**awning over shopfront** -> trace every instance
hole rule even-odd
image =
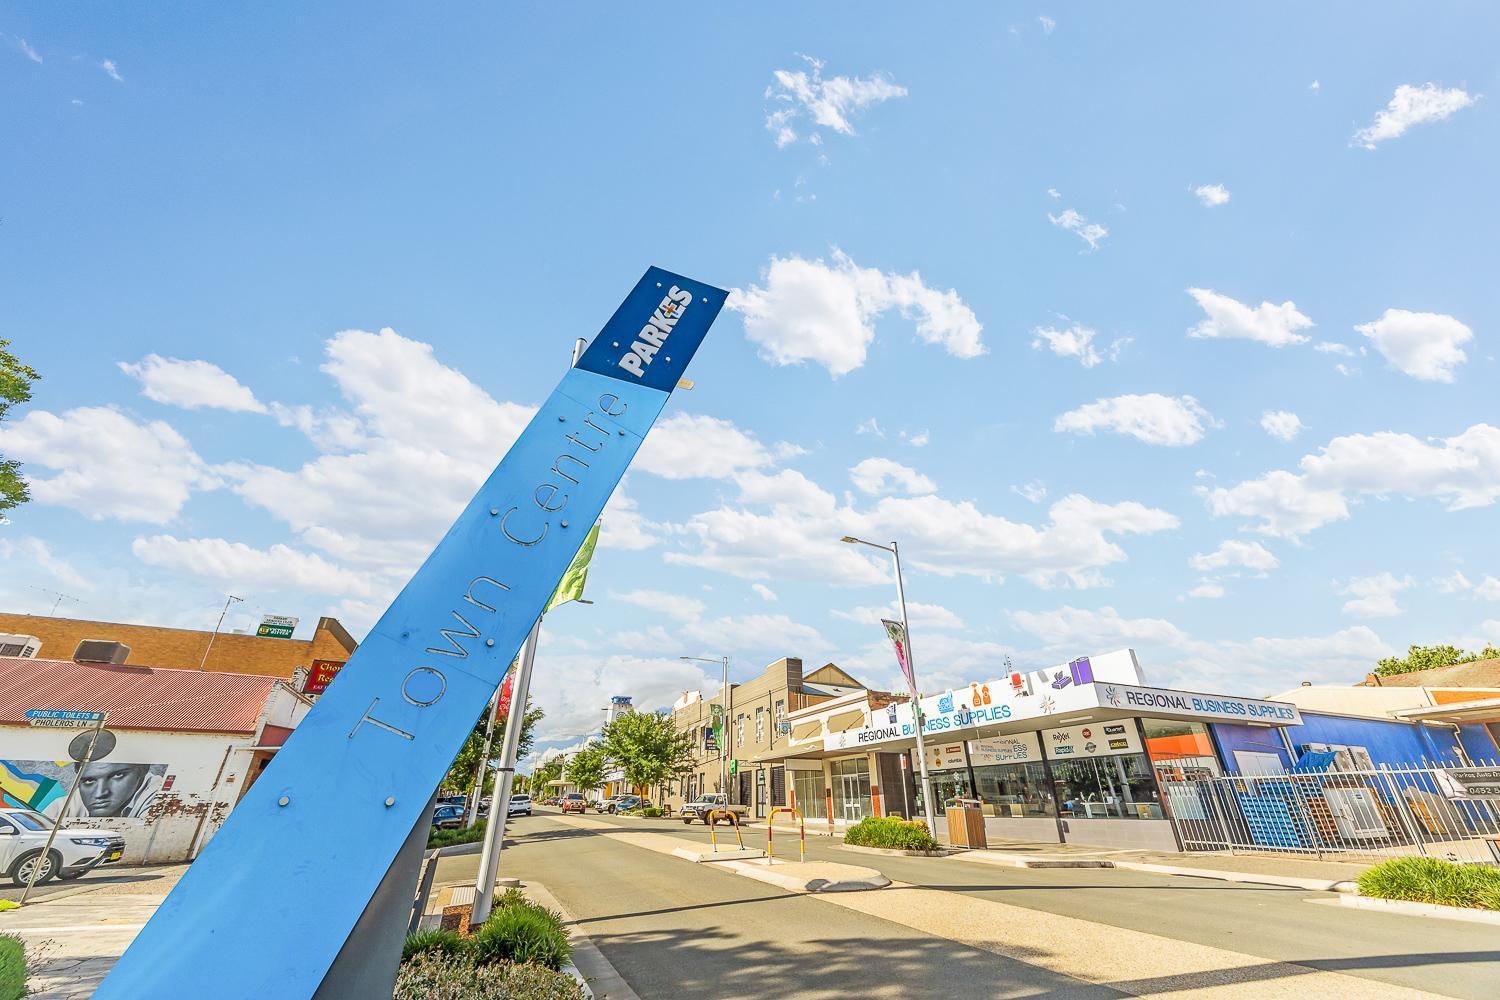
[[[1500,722],[1500,697],[1470,701],[1460,701],[1420,708],[1395,710],[1390,713],[1393,718],[1416,722],[1436,722],[1458,724]]]

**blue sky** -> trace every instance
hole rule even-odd
[[[1154,681],[1255,696],[1309,681],[1352,683],[1381,656],[1412,643],[1500,641],[1500,435],[1495,414],[1496,73],[1494,9],[1475,4],[1157,10],[976,5],[933,16],[909,5],[627,10],[408,11],[402,4],[223,12],[181,6],[85,19],[24,3],[0,16],[0,334],[46,378],[0,430],[0,454],[24,460],[37,498],[0,529],[0,607],[44,611],[61,591],[73,616],[211,627],[227,591],[244,595],[234,627],[271,612],[367,627],[559,377],[574,336],[591,336],[649,263],[738,290],[609,514],[589,589],[597,604],[550,617],[537,680],[549,740],[565,741],[593,726],[611,693],[654,707],[713,680],[676,656],[732,654],[740,678],[782,654],[840,663],[873,685],[895,683],[877,619],[893,595],[884,566],[835,541],[844,532],[899,539],[907,552],[916,662],[929,688],[995,675],[1004,656],[1031,667],[1130,644]]]

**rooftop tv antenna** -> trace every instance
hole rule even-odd
[[[56,598],[48,616],[55,617],[59,606],[65,600],[74,602],[81,605],[83,601],[76,597],[42,587],[32,586],[30,588],[52,596]]]

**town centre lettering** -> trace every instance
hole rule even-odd
[[[507,520],[524,509],[516,504],[502,513],[493,507],[490,514],[499,518],[498,531],[507,541],[524,550],[539,543],[553,525],[549,515],[557,515],[566,508],[569,498],[567,487],[551,480],[565,480],[575,486],[582,483],[573,473],[585,476],[590,464],[567,448],[554,460],[543,481],[531,493],[531,503],[544,514],[527,514],[531,519],[523,533],[534,537],[519,537],[511,531]],[[451,609],[450,614],[461,628],[450,626],[437,629],[448,647],[428,646],[425,653],[465,660],[471,655],[463,640],[485,640],[485,634],[465,614],[484,622],[470,607],[491,615],[498,613],[498,602],[511,586],[489,575],[478,575],[469,581],[459,602],[467,607]],[[447,689],[447,676],[440,668],[426,663],[413,667],[402,679],[399,690],[401,698],[416,708],[429,708],[441,700]],[[376,695],[348,735],[352,740],[367,724],[410,741],[415,735],[374,715],[382,700]],[[592,422],[595,411],[589,410],[583,424],[602,435],[595,446],[582,439],[583,430],[565,436],[564,440],[590,454],[598,453],[617,436],[613,432]],[[619,417],[625,414],[629,405],[612,393],[603,393],[596,404],[605,416]]]

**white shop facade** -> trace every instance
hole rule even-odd
[[[1043,671],[1017,672],[927,697],[921,703],[928,768],[938,809],[959,798],[978,802],[989,838],[1165,850],[1181,849],[1165,811],[1162,782],[1220,769],[1211,723],[1230,722],[1273,730],[1301,723],[1297,707],[1289,703],[1148,686],[1132,649],[1081,658]],[[924,813],[916,757],[916,717],[910,700],[875,705],[876,699],[851,699],[849,704],[819,705],[798,715],[786,765],[799,810],[836,828],[870,815],[918,816]]]

